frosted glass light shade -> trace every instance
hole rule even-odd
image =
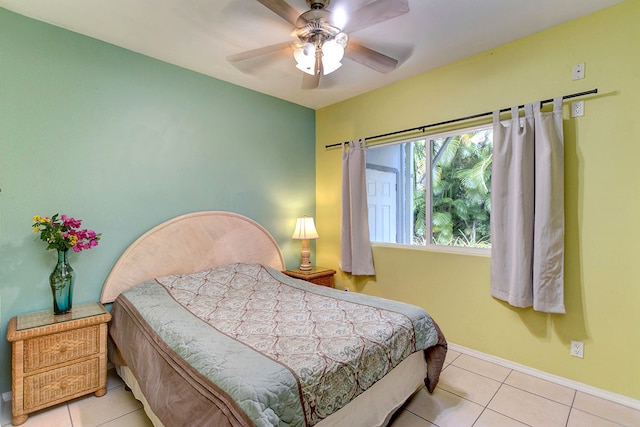
[[[319,49],[321,49],[322,72],[325,75],[329,74],[341,67],[341,61],[344,55],[347,38],[345,34],[341,33],[336,38],[324,42]],[[294,49],[294,57],[297,63],[296,67],[307,74],[314,75],[318,72],[317,68],[319,65],[317,56],[316,47],[313,43],[306,43]]]
[[[325,75],[330,73],[334,71],[339,68],[342,64],[340,62],[344,55],[344,47],[335,40],[330,40],[322,45],[322,53],[323,71]]]
[[[295,230],[293,234],[292,238],[302,240],[313,239],[320,238],[315,227],[314,221],[312,217],[308,217],[304,216],[306,217],[297,218]]]
[[[297,63],[296,67],[302,71],[306,73],[311,75],[315,74],[316,50],[315,46],[311,43],[307,43],[297,48],[294,51],[294,57]]]

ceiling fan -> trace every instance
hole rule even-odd
[[[364,46],[350,39],[348,34],[407,13],[409,9],[408,0],[376,0],[349,14],[342,6],[348,4],[346,0],[337,0],[332,12],[327,9],[332,0],[306,0],[309,10],[301,14],[283,0],[256,0],[295,27],[292,34],[296,38],[293,42],[289,41],[228,56],[227,61],[237,62],[286,49],[292,49],[298,67],[303,73],[302,89],[318,88],[320,76],[331,73],[340,67],[342,58],[345,57],[382,73],[387,73],[398,67],[398,60]]]

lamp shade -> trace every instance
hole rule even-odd
[[[316,230],[313,218],[304,216],[306,217],[297,218],[295,230],[292,237],[294,239],[299,239],[304,240],[320,238]]]

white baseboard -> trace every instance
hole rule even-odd
[[[448,349],[462,353],[511,369],[554,383],[614,402],[640,411],[640,401],[627,396],[622,395],[598,388],[539,370],[507,360],[471,349],[452,343],[448,343]]]

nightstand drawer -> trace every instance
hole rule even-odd
[[[308,280],[312,283],[319,285],[333,288],[334,286],[334,278],[332,274],[331,276],[321,277]]]
[[[99,387],[99,360],[97,357],[86,361],[37,374],[24,378],[24,394],[23,409],[29,411],[48,406],[52,402],[56,402],[75,395],[81,395],[96,389]]]
[[[99,325],[94,326],[30,339],[24,341],[24,371],[25,373],[77,359],[94,354],[97,354],[100,350],[100,334]]]

